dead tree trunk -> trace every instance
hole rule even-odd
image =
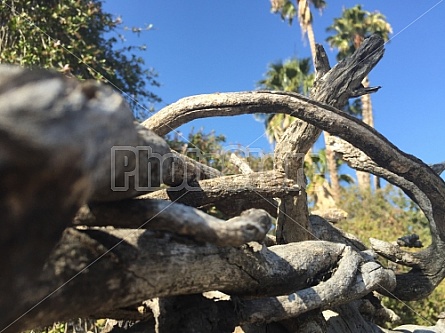
[[[348,98],[376,91],[372,88],[361,89],[360,82],[383,55],[383,41],[375,36],[365,41],[354,55],[330,69],[324,50],[318,46],[317,84],[311,98],[289,93],[263,91],[206,95],[185,98],[165,108],[144,123],[150,130],[135,125],[122,98],[107,88],[91,83],[79,83],[45,71],[30,71],[12,67],[0,67],[0,166],[3,171],[1,189],[3,214],[1,231],[0,326],[1,332],[14,332],[74,317],[105,317],[136,322],[130,329],[113,329],[128,332],[231,332],[242,326],[246,332],[272,330],[279,332],[386,332],[373,323],[388,321],[392,316],[372,295],[377,292],[405,300],[419,299],[427,296],[445,278],[445,183],[432,169],[419,160],[400,151],[375,130],[338,110]],[[386,179],[404,190],[425,213],[430,223],[434,243],[426,249],[416,253],[405,252],[398,246],[373,239],[372,248],[390,260],[412,267],[409,273],[397,274],[381,266],[374,252],[319,217],[308,215],[299,155],[305,153],[321,130],[331,133],[332,148],[354,167]],[[292,115],[302,120],[291,127],[275,151],[275,171],[224,176],[217,171],[173,153],[160,137],[182,124],[200,117],[279,112]],[[232,217],[225,222],[193,207],[215,205]],[[270,214],[278,216],[279,246],[267,234],[273,222],[270,215],[264,209],[267,205]],[[216,302],[206,292],[220,290],[229,296]],[[335,311],[337,316],[329,316],[325,310]],[[350,143],[335,141],[335,135]],[[439,332],[442,323],[430,329]],[[170,188],[159,188],[162,182]]]

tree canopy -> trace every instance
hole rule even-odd
[[[152,109],[151,103],[160,101],[159,97],[149,90],[149,86],[158,86],[157,75],[153,69],[147,67],[144,60],[139,51],[143,51],[145,46],[126,45],[124,41],[124,26],[121,18],[104,12],[101,0],[66,0],[58,1],[10,0],[0,2],[0,63],[9,64],[16,64],[28,67],[38,67],[55,69],[69,76],[74,76],[80,79],[93,79],[105,82],[124,95],[134,111],[136,118],[146,119]],[[142,28],[134,31],[140,32]]]

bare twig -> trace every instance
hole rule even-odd
[[[243,174],[248,174],[253,173],[253,171],[250,167],[246,161],[236,155],[237,154],[232,153],[230,156],[230,162],[234,164],[240,171]]]

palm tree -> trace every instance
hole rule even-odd
[[[315,65],[316,48],[315,45],[315,38],[312,25],[313,17],[310,8],[310,4],[320,11],[326,7],[326,2],[323,0],[297,0],[297,7],[291,0],[271,0],[271,8],[272,12],[280,12],[282,19],[286,20],[291,24],[295,16],[297,16],[303,35],[307,34],[308,39],[311,51],[312,60]],[[330,133],[324,132],[324,138],[326,146],[326,154],[327,164],[331,181],[332,194],[336,203],[340,198],[340,190],[339,177],[337,171],[337,165],[334,152],[329,147],[327,144]]]
[[[327,42],[333,47],[338,48],[339,52],[337,56],[337,60],[341,60],[350,55],[360,46],[364,39],[373,34],[377,34],[387,42],[389,39],[389,34],[393,32],[390,25],[386,20],[385,16],[378,12],[369,12],[362,9],[359,4],[354,7],[349,9],[344,9],[341,17],[334,19],[334,23],[326,31],[333,31],[335,34],[327,38]],[[362,109],[362,120],[367,124],[374,127],[373,113],[370,95],[361,95]],[[361,172],[357,172],[358,183],[360,188],[365,189],[370,188],[370,178],[369,174]],[[369,87],[369,80],[367,76],[362,83],[364,87]]]
[[[310,87],[313,85],[314,75],[310,73],[310,58],[305,58],[301,59],[293,58],[283,62],[278,62],[270,64],[264,79],[258,82],[258,86],[262,89],[274,90],[292,92],[296,92],[301,94],[308,95]],[[266,132],[270,142],[277,142],[281,139],[282,135],[287,128],[296,118],[285,114],[271,114],[265,120]]]
[[[292,1],[288,0],[271,0],[271,9],[273,13],[280,12],[282,19],[287,20],[291,25],[293,18],[297,16],[303,35],[307,34],[313,60],[314,61],[316,52],[315,45],[315,39],[312,25],[313,17],[310,9],[310,5],[319,10],[323,10],[326,6],[326,2],[323,0],[297,0],[295,5]]]
[[[327,182],[328,164],[326,153],[326,149],[321,149],[316,153],[307,154],[305,157],[304,165],[306,177],[310,180],[306,189],[309,198],[313,208],[313,210],[323,210],[335,207],[336,203],[333,199],[332,190],[332,183]],[[349,184],[353,183],[353,179],[347,174],[340,174],[339,179]],[[342,162],[341,160],[336,160],[336,169],[338,170]]]
[[[314,79],[314,74],[310,72],[310,58],[298,59],[294,58],[283,62],[277,62],[270,65],[264,79],[258,82],[260,88],[280,91],[295,92],[308,95],[310,87],[312,87]],[[328,166],[324,149],[317,154],[310,153],[305,156],[305,168],[306,174],[311,183],[308,189],[308,193],[316,207],[331,207],[335,206],[335,198],[333,194],[332,179],[330,185],[326,177],[326,166]],[[285,114],[274,114],[269,116],[265,119],[266,129],[266,133],[270,142],[278,142],[282,137],[285,131],[296,118]],[[337,174],[337,165],[334,166]]]

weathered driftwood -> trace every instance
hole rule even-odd
[[[279,198],[288,195],[299,195],[301,190],[299,186],[294,184],[293,180],[287,179],[285,174],[275,171],[267,171],[265,172],[258,172],[242,175],[234,175],[204,180],[190,184],[190,186],[181,188],[175,187],[161,190],[142,196],[143,198],[169,200],[195,207],[202,207],[215,206],[227,216],[237,216],[248,207],[253,208],[262,208],[272,215],[276,217],[276,203],[272,198]]]
[[[180,204],[157,200],[135,199],[111,203],[91,203],[87,206],[82,206],[74,219],[74,225],[93,226],[110,226],[123,228],[136,229],[159,230],[172,232],[193,238],[196,242],[208,242],[221,246],[239,246],[252,241],[262,241],[272,226],[271,218],[265,211],[256,209],[245,210],[240,216],[224,221],[204,213],[196,209]]]
[[[287,305],[280,316],[289,316],[297,310],[302,313],[323,304],[324,294],[335,304],[341,304],[370,292],[379,284],[391,290],[395,281],[393,272],[383,268],[367,256],[363,257],[345,245],[317,241],[284,245],[267,248],[258,243],[250,243],[240,248],[220,247],[208,244],[198,244],[192,240],[175,235],[141,230],[106,229],[96,228],[82,230],[66,229],[62,239],[52,253],[40,277],[33,288],[35,295],[27,295],[24,309],[33,309],[10,327],[17,329],[32,325],[48,324],[56,320],[69,319],[74,313],[78,316],[113,313],[113,309],[129,307],[148,298],[200,293],[209,290],[220,290],[231,295],[264,297],[270,295],[290,295],[253,300],[244,300],[241,313],[237,313],[231,305],[230,319],[234,325],[244,322],[271,321],[275,318],[268,315],[267,307],[258,313],[259,317],[255,320],[256,309],[272,303]],[[339,291],[335,299],[331,299],[332,286],[337,280],[349,291],[342,296]],[[352,259],[354,271],[348,263]]]
[[[409,273],[397,275],[398,282],[397,287],[392,293],[395,297],[404,300],[410,300],[421,299],[429,295],[445,276],[445,259],[443,255],[445,248],[445,244],[443,240],[443,234],[437,230],[433,207],[425,192],[421,191],[416,183],[392,172],[387,168],[382,167],[372,160],[364,153],[356,149],[351,144],[334,137],[330,137],[330,143],[334,151],[341,154],[343,159],[352,167],[359,170],[367,171],[387,180],[402,189],[422,210],[429,221],[432,239],[432,244],[424,250],[415,253],[406,251],[402,249],[396,244],[392,244],[371,238],[371,244],[373,249],[378,253],[389,260],[412,268]],[[441,164],[437,164],[434,168],[438,173],[442,172]],[[401,235],[394,235],[395,239]],[[427,168],[424,164],[422,167]]]
[[[442,230],[444,225],[442,207],[443,201],[442,194],[445,190],[443,181],[429,167],[419,160],[402,152],[374,130],[336,109],[324,106],[324,112],[317,112],[317,105],[321,107],[322,105],[295,94],[272,92],[254,92],[250,93],[217,94],[215,98],[223,101],[223,106],[219,109],[216,102],[208,96],[197,96],[183,101],[186,105],[184,113],[191,112],[196,108],[203,113],[207,110],[211,115],[227,115],[227,108],[231,105],[233,114],[239,114],[249,112],[254,108],[256,112],[260,112],[260,104],[265,106],[264,112],[270,111],[269,106],[280,107],[280,111],[299,117],[349,141],[368,154],[370,158],[393,175],[397,176],[416,185],[432,204],[430,210],[426,210],[424,205],[424,211],[427,216],[431,214],[430,220],[432,233],[436,235],[436,242],[433,246],[437,248],[436,252],[438,256],[443,253]],[[425,264],[430,265],[437,273],[429,277],[416,270],[409,273],[420,283],[413,285],[416,287],[398,291],[396,295],[403,299],[411,299],[428,295],[443,278],[445,273],[441,266],[434,264],[430,257],[424,257]],[[407,286],[411,280],[408,275],[400,275],[400,285]],[[206,105],[206,99],[211,101]]]
[[[374,92],[376,88],[363,89],[360,83],[383,56],[383,40],[376,36],[365,41],[358,51],[351,57],[341,62],[331,70],[322,46],[318,48],[319,54],[317,65],[317,80],[311,96],[312,100],[305,98],[294,101],[302,106],[307,103],[317,105],[316,100],[325,103],[342,108],[349,98],[359,96],[365,93]],[[274,103],[270,100],[263,105],[261,96],[261,92],[257,92],[255,97],[247,95],[214,94],[211,98],[205,95],[190,97],[184,99],[165,108],[142,124],[156,133],[163,135],[182,124],[201,117],[222,116],[249,113],[278,113],[282,112],[294,115],[292,111],[287,113],[279,103]],[[285,172],[288,178],[293,180],[304,189],[304,177],[302,173],[303,157],[316,140],[321,132],[320,129],[303,121],[296,121],[289,128],[283,136],[284,140],[278,143],[275,152],[275,168],[280,172]],[[282,199],[280,205],[277,230],[277,235],[281,242],[297,241],[312,238],[308,235],[309,215],[304,194],[298,198],[291,196]]]
[[[247,329],[255,327],[259,333],[265,326],[252,326],[264,322],[281,321],[269,326],[288,330],[295,324],[300,332],[310,332],[312,327],[327,331],[335,325],[321,315],[321,310],[335,307],[341,318],[351,324],[349,331],[378,332],[379,328],[365,320],[352,302],[375,290],[406,299],[426,297],[445,276],[442,259],[445,235],[445,184],[428,166],[399,150],[373,129],[333,107],[343,105],[348,98],[373,91],[361,88],[360,82],[383,55],[383,40],[373,36],[351,57],[331,69],[323,49],[318,46],[317,81],[312,100],[297,94],[265,91],[204,95],[186,98],[164,109],[144,124],[160,136],[185,122],[201,117],[228,116],[249,113],[287,113],[302,120],[291,127],[275,153],[275,171],[223,177],[216,171],[172,153],[163,140],[144,128],[134,125],[121,98],[99,85],[66,80],[47,72],[5,68],[0,70],[0,165],[5,172],[1,185],[4,233],[0,233],[3,255],[0,262],[5,273],[0,280],[0,327],[11,332],[77,316],[122,316],[148,299],[158,297],[162,308],[157,318],[158,332],[176,332],[185,327],[214,322],[213,331],[199,325],[201,332],[227,332],[241,323]],[[321,128],[342,138],[364,152],[370,162],[363,163],[404,189],[418,203],[430,221],[433,243],[429,249],[409,257],[403,252],[374,243],[374,247],[390,258],[414,265],[410,273],[398,275],[381,267],[359,241],[343,233],[319,217],[309,216],[304,192],[298,197],[304,186],[301,170],[302,157],[319,133]],[[254,210],[224,222],[192,208],[147,198],[176,192],[175,202],[183,195],[192,206],[220,205],[235,214],[256,205],[254,197],[274,199],[281,196],[278,217],[278,242],[283,243],[313,237],[330,241],[309,241],[269,247],[253,242],[238,247],[228,246],[263,238],[271,219],[265,212]],[[233,297],[231,302],[209,302],[193,294],[219,289]],[[177,190],[159,191],[139,199],[127,199],[144,192],[149,192],[163,181]],[[65,229],[62,239],[57,243],[64,228],[70,223],[80,206],[73,223],[81,226]],[[173,314],[179,319],[170,323],[165,319]],[[113,229],[99,226],[128,227],[137,229]],[[277,178],[266,182],[260,175]],[[200,191],[192,191],[191,186],[200,186]],[[156,230],[141,230],[144,225]],[[117,191],[109,184],[120,185]]]
[[[89,82],[82,83],[64,78],[59,74],[36,69],[31,71],[11,66],[1,66],[0,71],[0,166],[2,173],[0,184],[2,219],[2,229],[0,233],[0,245],[1,249],[0,264],[2,271],[0,282],[0,308],[2,328],[24,310],[21,301],[29,296],[44,297],[34,287],[33,276],[38,274],[60,236],[80,206],[88,199],[107,200],[127,198],[136,195],[131,187],[124,191],[114,192],[111,186],[112,179],[122,177],[126,171],[124,162],[116,157],[114,173],[111,173],[111,151],[114,146],[149,144],[152,151],[163,155],[169,148],[162,139],[146,129],[136,130],[131,112],[121,96],[104,86]],[[153,169],[150,175],[156,183],[160,176],[159,170]]]

